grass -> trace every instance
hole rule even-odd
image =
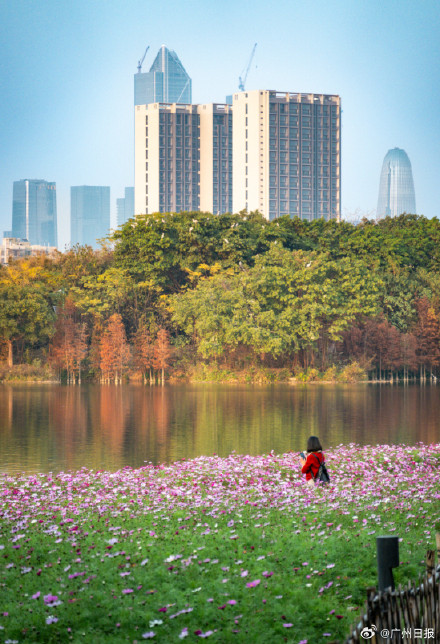
[[[361,447],[353,445],[325,454],[333,482],[330,487],[311,490],[299,477],[296,455],[206,457],[159,466],[148,465],[138,470],[127,468],[115,473],[82,470],[54,475],[2,475],[0,482],[0,638],[5,642],[141,642],[148,639],[159,642],[196,641],[207,638],[215,642],[285,642],[317,644],[345,638],[366,597],[366,588],[376,584],[375,538],[381,534],[394,534],[400,537],[400,566],[394,571],[396,582],[405,582],[423,572],[426,549],[435,547],[435,526],[440,520],[440,445]]]

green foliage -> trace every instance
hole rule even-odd
[[[358,359],[362,367],[384,369],[384,347],[373,346],[368,320],[381,319],[393,330],[395,350],[388,355],[385,368],[414,370],[421,353],[415,343],[422,342],[417,302],[426,297],[436,316],[440,313],[440,221],[414,215],[386,218],[378,222],[364,220],[359,226],[320,219],[311,222],[285,216],[269,222],[257,212],[219,215],[193,212],[140,215],[123,224],[110,238],[111,246],[97,250],[78,246],[53,258],[28,259],[0,269],[0,340],[14,342],[16,355],[24,355],[33,345],[46,346],[53,332],[54,310],[68,295],[78,307],[77,321],[87,325],[86,334],[92,339],[96,323],[104,324],[112,314],[120,314],[130,339],[142,325],[155,334],[160,327],[171,332],[171,342],[189,356],[188,365],[198,358],[212,359],[232,371],[254,368],[285,368],[306,373],[309,368],[324,372],[334,364],[344,365]],[[411,356],[401,357],[397,348],[398,341],[410,347]]]
[[[202,280],[193,290],[169,297],[169,304],[173,322],[194,339],[200,354],[204,358],[221,356],[226,348],[235,349],[241,345],[249,347],[256,353],[277,356],[311,347],[316,349],[319,339],[340,341],[342,332],[360,315],[373,315],[377,309],[378,279],[371,276],[363,262],[348,257],[337,262],[329,259],[328,255],[299,251],[291,252],[274,243],[266,254],[257,258],[254,267],[232,273],[224,271],[210,279]]]

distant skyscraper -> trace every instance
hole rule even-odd
[[[127,221],[134,216],[134,187],[125,187],[125,197],[116,199],[117,213],[117,225],[119,226],[123,224]]]
[[[406,152],[403,149],[395,148],[388,151],[384,159],[380,179],[379,192],[377,208],[377,218],[389,216],[397,216],[404,213],[416,214],[415,192],[414,187],[411,164]]]
[[[109,233],[110,225],[110,187],[102,186],[76,186],[71,188],[71,245],[89,245],[96,248],[98,239],[105,237]]]
[[[141,105],[158,102],[173,103],[191,103],[192,97],[191,80],[175,52],[170,50],[163,45],[160,49],[148,73],[137,72],[134,76],[134,105]]]
[[[20,180],[13,183],[12,233],[12,237],[27,240],[33,245],[47,245],[57,247],[57,218],[56,195],[56,183],[42,180]]]

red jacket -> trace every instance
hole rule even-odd
[[[317,452],[312,452],[307,455],[306,460],[302,468],[301,472],[306,475],[306,480],[314,479],[317,475],[319,470],[320,464],[324,462],[324,456],[323,452],[319,451]]]

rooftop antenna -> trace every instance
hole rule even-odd
[[[142,65],[146,56],[147,53],[149,49],[149,46],[147,46],[144,54],[141,60],[138,61],[138,65],[137,67],[138,73],[141,73],[142,69]]]
[[[248,64],[246,69],[242,71],[242,73],[239,77],[239,90],[241,91],[245,91],[245,86],[247,78],[250,68],[255,52],[257,45],[257,43],[255,43],[252,50]],[[244,77],[243,75],[244,72]]]

